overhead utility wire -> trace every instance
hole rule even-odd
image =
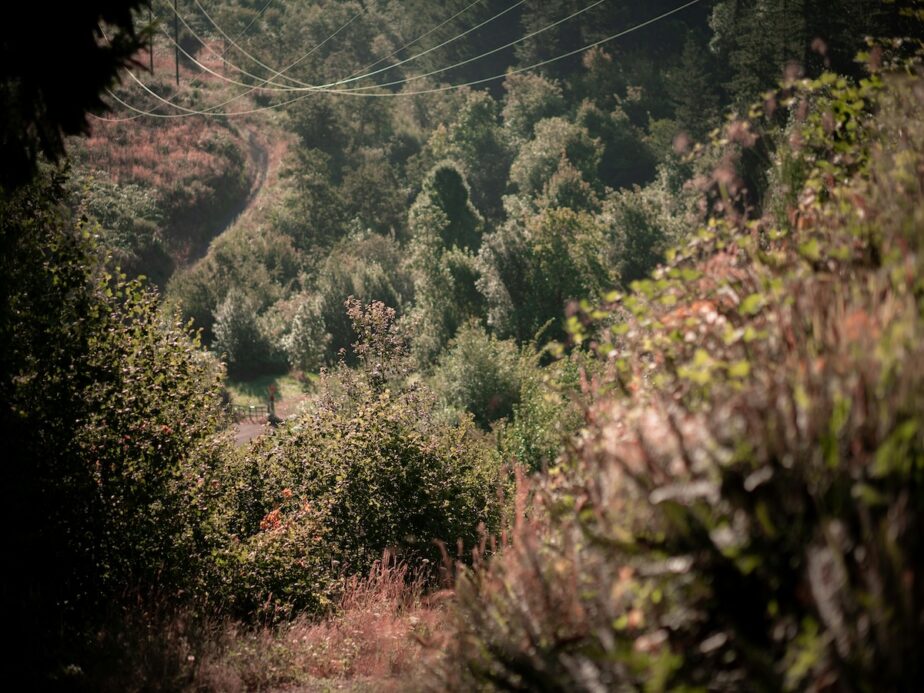
[[[438,25],[401,46],[388,55],[381,58],[371,63],[351,74],[349,78],[355,77],[359,73],[370,69],[393,57],[397,56],[400,52],[413,45],[419,41],[442,28],[466,12],[477,4],[481,4],[485,0],[474,0],[474,1],[442,22]],[[396,65],[390,66],[395,67]]]
[[[273,83],[273,87],[262,86],[258,88],[274,91],[303,91],[322,90],[365,79],[383,73],[420,58],[455,42],[505,15],[526,2],[526,0],[518,0],[511,5],[492,16],[462,32],[432,47],[398,62],[371,72],[324,84],[314,85],[303,82],[287,75],[287,79],[301,86],[296,87],[276,84],[272,79],[260,78],[264,85]],[[286,72],[302,62],[308,55],[303,56],[294,62],[278,71],[262,62],[236,44],[232,44],[241,52],[259,65],[275,73],[276,76]],[[196,0],[196,4],[207,18],[223,36],[227,35],[202,8],[200,3]],[[185,25],[198,40],[205,45],[204,41],[183,21]],[[256,77],[236,66],[235,69],[252,77]],[[550,26],[535,33],[539,33],[553,27]],[[468,9],[476,3],[471,4],[463,12]],[[597,4],[606,0],[598,0]],[[454,65],[443,69],[451,69]],[[459,15],[460,12],[447,22]],[[249,87],[254,85],[245,85]]]
[[[142,82],[131,70],[127,71],[132,80],[136,82],[142,89],[156,100],[190,115],[211,113],[241,98],[254,91],[259,87],[236,81],[218,73],[200,62],[164,31],[164,33],[186,57],[202,69],[220,79],[246,88],[245,92],[233,96],[202,111],[181,106],[159,95]],[[363,13],[361,11],[340,27],[332,34],[316,45],[313,49],[299,59],[304,60],[347,27]],[[180,14],[174,13],[200,43],[207,46]],[[263,78],[253,75],[249,75],[257,79],[266,82]],[[276,89],[285,92],[288,89]],[[281,73],[277,72],[277,76]]]
[[[451,65],[425,73],[394,81],[342,90],[331,90],[331,93],[341,94],[399,85],[418,80],[463,66],[497,53],[552,29],[598,6],[608,0],[596,0],[593,3],[553,23],[513,41]],[[355,78],[330,85],[321,85],[324,89],[362,78]]]
[[[446,45],[466,35],[503,15],[526,1],[520,0],[518,2],[492,17],[445,42],[391,66],[364,75],[319,85],[300,87],[254,87],[274,91],[289,91],[293,92],[316,91],[335,94],[346,94],[384,87],[395,86],[422,79],[463,66],[504,50],[552,29],[598,6],[608,0],[598,0],[567,16],[515,40],[477,55],[429,72],[389,82],[345,89],[333,89],[338,86],[375,75],[417,58]],[[220,75],[203,66],[206,70],[232,83],[248,87],[254,86],[234,81]],[[304,58],[285,68],[281,72],[288,70]]]
[[[206,10],[198,0],[194,0],[199,10],[209,22],[231,45],[252,60],[261,67],[271,72],[275,72],[276,68],[270,66],[249,53],[239,44],[225,32]],[[206,45],[204,41],[187,25],[187,27],[199,41],[202,45]],[[285,78],[296,84],[303,84],[296,79],[289,77]]]
[[[426,37],[442,28],[484,0],[474,0],[474,1],[439,24],[401,46],[391,53],[349,75],[352,77],[371,68],[392,57]],[[180,20],[191,34],[205,47],[229,66],[242,73],[264,83],[269,83],[264,78],[250,73],[227,61],[224,57],[213,50],[208,45],[193,29],[181,15]],[[253,85],[247,85],[249,90],[212,106],[201,113],[209,113],[243,97],[257,88]],[[132,116],[117,118],[104,118],[90,113],[91,117],[110,122],[125,122],[144,117],[144,114],[138,113]],[[180,47],[186,56],[208,72],[219,77],[225,77],[212,71],[206,66],[202,65],[192,56]],[[185,117],[189,115],[197,115],[197,112],[187,114],[174,114],[168,117]],[[173,103],[155,95],[160,100],[170,105],[177,106]],[[110,92],[113,97],[122,104],[128,106],[123,101]],[[270,0],[264,7],[261,13],[266,9],[273,0]],[[166,37],[172,40],[169,34],[165,32]],[[232,82],[242,86],[244,83]],[[241,33],[245,33],[249,25]],[[240,39],[240,34],[235,38]],[[279,72],[285,72],[286,68]]]
[[[364,75],[325,84],[308,87],[287,87],[283,89],[276,88],[275,91],[319,91],[336,94],[347,94],[384,87],[397,86],[445,72],[471,63],[507,49],[561,25],[585,13],[607,1],[608,0],[596,0],[590,4],[552,23],[512,41],[474,56],[426,73],[384,83],[343,89],[333,89],[339,86],[375,75],[415,59],[452,42],[496,19],[505,13],[510,11],[526,0],[521,0],[494,16],[441,44],[393,65]],[[294,64],[284,69],[289,70]]]
[[[216,110],[245,96],[260,87],[229,79],[201,63],[181,46],[177,44],[168,32],[164,31],[164,35],[191,61],[210,74],[218,78],[239,86],[247,87],[247,91],[229,98],[202,111],[186,108],[160,96],[143,83],[132,72],[128,71],[131,78],[146,92],[155,99],[166,105],[176,108],[185,112],[178,114],[150,114],[165,117],[182,117],[211,114]],[[360,71],[367,69],[408,47],[447,24],[483,0],[476,0],[440,24],[414,39],[392,53]],[[177,16],[194,38],[215,55],[224,60],[224,58],[215,51],[202,39],[182,16]],[[111,122],[124,122],[134,120],[150,112],[144,111],[132,116],[121,118],[102,118],[91,113],[92,117]],[[356,19],[360,15],[356,15],[299,60],[307,57]],[[224,61],[230,66],[244,74],[259,80],[264,84],[269,82],[263,78],[245,71],[235,65]],[[131,108],[128,104],[109,91],[109,94],[124,106]],[[277,75],[294,66],[293,64],[278,72]],[[276,89],[281,91],[286,89]]]
[[[411,92],[356,93],[347,91],[346,93],[359,97],[405,97],[445,92],[477,85],[504,78],[548,65],[610,42],[640,30],[680,12],[704,0],[691,0],[691,1],[627,29],[566,53],[526,66],[488,77],[469,81],[464,83]],[[277,104],[229,113],[216,113],[200,112],[195,115],[209,115],[217,117],[227,117],[247,115],[279,108],[309,97],[309,92]],[[182,114],[160,114],[141,110],[115,97],[111,91],[107,90],[117,101],[136,113],[153,117],[162,118],[189,117]]]
[[[463,64],[466,64],[496,52],[549,30],[597,6],[607,0],[597,0],[588,6],[571,14],[504,46],[490,50],[480,55],[454,64],[444,68],[432,71],[426,74],[371,87],[359,87],[352,89],[339,90],[328,88],[327,85],[306,89],[292,87],[284,89],[277,88],[274,90],[295,91],[317,91],[336,94],[351,94],[380,86],[392,86],[409,82],[448,70]],[[132,72],[128,71],[131,78],[146,92],[160,102],[191,115],[212,113],[219,108],[244,95],[238,95],[208,109],[201,111],[180,106],[162,97],[148,87]],[[257,88],[225,77],[203,65],[177,44],[178,48],[194,62],[210,73],[226,81],[249,88],[245,95],[253,91]],[[502,12],[446,42],[440,45],[445,45],[453,40],[458,38],[491,21],[514,8],[526,0],[521,1],[512,5]],[[283,70],[288,70],[308,55],[306,55]],[[343,25],[335,34],[347,26],[352,20]],[[294,102],[294,100],[283,102],[283,105]],[[177,118],[181,114],[169,114]],[[357,94],[357,96],[366,96],[367,94]],[[373,94],[378,97],[384,94]],[[324,42],[314,48],[319,48]],[[184,25],[189,26],[184,20]],[[325,41],[330,40],[329,36]]]

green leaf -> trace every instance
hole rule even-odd
[[[754,315],[760,311],[764,304],[764,299],[762,295],[757,292],[746,297],[740,306],[740,312],[745,315]]]
[[[751,370],[749,362],[745,360],[740,360],[728,366],[728,375],[732,378],[742,379],[747,378]]]
[[[820,260],[822,256],[819,241],[816,239],[812,239],[800,244],[798,248],[800,255],[806,259],[814,262]]]

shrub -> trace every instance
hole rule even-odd
[[[452,161],[442,161],[432,168],[423,183],[423,188],[409,211],[409,225],[411,233],[415,238],[429,233],[437,238],[446,249],[457,248],[476,251],[480,245],[483,228],[483,220],[470,201],[470,191],[465,176]]]
[[[235,290],[245,295],[261,311],[282,299],[287,286],[297,279],[304,258],[293,246],[291,239],[277,232],[260,229],[258,233],[238,225],[216,239],[207,255],[196,264],[172,275],[165,292],[165,302],[193,322],[195,327],[202,330],[204,343],[210,344],[214,338],[213,325],[216,313],[231,291]]]
[[[504,192],[513,154],[507,139],[507,132],[499,125],[497,104],[488,92],[482,91],[467,94],[463,103],[458,106],[447,126],[439,126],[434,130],[424,151],[417,158],[417,167],[425,172],[442,160],[450,160],[458,162],[466,179],[471,186],[472,203],[491,220],[501,216],[501,197]]]
[[[501,337],[513,337],[522,342],[533,340],[540,331],[552,326],[544,335],[545,340],[565,335],[557,321],[569,301],[599,294],[614,283],[614,277],[603,262],[606,245],[600,224],[588,214],[567,209],[545,209],[533,215],[527,209],[522,217],[512,219],[486,237],[479,256],[481,276],[476,283],[488,304],[488,322]]]
[[[277,370],[284,365],[285,357],[280,353],[282,345],[271,342],[256,312],[257,308],[255,302],[238,290],[232,290],[225,299],[215,314],[213,350],[226,361],[229,373],[237,377],[246,377]]]
[[[98,222],[100,229],[100,243],[111,256],[115,265],[131,277],[145,275],[161,287],[173,271],[174,265],[167,252],[167,248],[161,230],[162,214],[152,192],[136,184],[119,185],[108,180],[99,173],[91,174],[74,173],[68,182],[79,213],[86,216],[88,220]]]
[[[372,233],[360,232],[338,243],[320,268],[315,289],[320,303],[320,310],[325,326],[331,337],[328,347],[327,362],[334,362],[341,352],[347,353],[356,339],[351,322],[344,309],[344,302],[352,296],[365,303],[380,301],[393,308],[400,314],[413,298],[413,284],[404,264],[400,248],[394,240]]]
[[[478,425],[487,430],[496,421],[501,418],[510,417],[520,398],[521,379],[519,357],[519,351],[514,342],[501,341],[486,333],[478,323],[469,323],[461,328],[439,360],[434,377],[434,390],[448,406],[472,413]]]
[[[564,158],[578,171],[585,180],[596,181],[598,168],[603,152],[601,142],[591,137],[586,129],[561,117],[554,117],[539,121],[535,127],[534,138],[522,146],[510,169],[510,180],[521,194],[534,197],[539,196],[560,166],[560,162]]]
[[[599,168],[595,171],[598,175],[588,180],[598,180],[605,185],[617,189],[646,183],[654,178],[656,171],[655,155],[642,137],[642,133],[632,123],[620,106],[611,113],[605,113],[590,103],[584,103],[578,111],[575,127],[579,127],[597,142],[602,149]]]
[[[427,560],[435,568],[441,557],[435,539],[453,546],[459,540],[468,550],[478,544],[485,530],[495,528],[497,511],[494,499],[499,479],[498,463],[473,432],[470,422],[448,425],[434,418],[435,398],[420,386],[400,386],[395,377],[403,349],[392,325],[394,314],[377,303],[365,311],[355,302],[350,309],[361,339],[357,346],[363,368],[355,372],[343,368],[322,378],[317,406],[271,436],[260,439],[248,453],[244,463],[229,470],[225,485],[232,531],[239,539],[224,555],[230,604],[243,614],[287,615],[295,611],[322,611],[334,599],[337,575],[365,573],[387,548],[407,560]]]
[[[665,260],[665,253],[683,233],[683,226],[685,222],[682,196],[670,193],[663,175],[659,180],[643,188],[625,189],[611,193],[604,203],[600,219],[607,228],[607,234],[611,244],[611,260],[624,287],[629,287],[632,282],[649,277],[656,266]]]
[[[290,367],[303,372],[312,373],[317,372],[323,365],[330,336],[326,331],[325,325],[318,299],[311,297],[305,297],[299,304],[289,330],[282,340],[282,347],[286,354]]]
[[[4,405],[0,419],[9,462],[6,511],[17,527],[8,544],[7,595],[16,595],[7,612],[16,626],[18,642],[13,667],[29,668],[30,681],[58,675],[65,664],[78,663],[92,643],[84,639],[103,605],[154,592],[174,601],[199,590],[202,569],[214,543],[206,521],[208,509],[201,484],[222,452],[214,436],[225,423],[220,394],[221,368],[204,354],[177,318],[161,312],[155,295],[103,269],[84,233],[63,210],[60,181],[46,178],[0,201],[3,246],[0,332],[4,345],[0,384]]]
[[[578,352],[567,359],[555,361],[541,369],[539,365],[545,353],[523,353],[520,366],[522,382],[517,403],[513,405],[511,420],[499,430],[498,445],[502,458],[530,472],[536,472],[550,468],[557,462],[564,444],[576,434],[584,424],[581,393],[581,378],[594,371],[594,363]]]
[[[467,319],[483,317],[484,306],[482,297],[476,288],[476,282],[479,274],[475,255],[481,243],[484,222],[469,200],[468,186],[463,175],[452,162],[442,162],[434,167],[428,175],[421,193],[410,210],[409,226],[412,233],[410,265],[415,287],[415,303],[407,321],[414,336],[412,346],[420,368],[426,368]]]
[[[502,114],[505,127],[521,140],[526,141],[532,138],[535,124],[544,119],[561,115],[566,109],[561,86],[557,81],[548,79],[540,75],[523,73],[508,76],[503,83],[507,93]]]

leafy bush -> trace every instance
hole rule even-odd
[[[503,84],[507,93],[502,114],[505,127],[521,140],[526,141],[532,138],[534,127],[541,120],[562,115],[566,109],[561,86],[558,82],[536,74],[521,73],[507,76]]]
[[[307,297],[300,302],[288,332],[283,338],[282,345],[291,368],[304,372],[313,373],[318,371],[324,363],[327,347],[330,337],[326,330],[319,303],[315,298]]]
[[[294,246],[291,239],[276,231],[261,229],[257,232],[236,225],[230,232],[223,234],[213,243],[207,256],[194,265],[173,275],[168,283],[165,293],[165,302],[193,322],[195,327],[202,330],[204,343],[211,344],[214,337],[213,328],[216,313],[231,291],[235,290],[245,295],[261,311],[282,299],[289,285],[297,280],[304,259]]]
[[[174,269],[161,229],[162,215],[153,192],[136,184],[119,184],[111,182],[99,172],[95,174],[72,174],[69,183],[79,213],[100,224],[100,243],[111,255],[115,265],[131,277],[145,275],[161,287]]]
[[[471,186],[472,200],[475,206],[491,220],[501,216],[501,197],[504,192],[513,155],[505,130],[500,126],[496,101],[486,92],[473,92],[466,95],[465,100],[456,111],[453,119],[448,126],[442,125],[434,130],[424,151],[416,159],[416,169],[423,174],[444,159],[458,162],[466,179]]]
[[[432,169],[424,183],[423,189],[409,212],[409,225],[412,235],[410,246],[410,266],[414,282],[415,304],[406,321],[409,332],[413,334],[412,347],[420,367],[426,369],[466,320],[484,317],[484,301],[476,287],[479,271],[475,254],[480,246],[483,232],[483,220],[470,202],[468,186],[463,175],[452,162],[441,162]]]
[[[530,472],[537,472],[553,467],[560,455],[564,444],[576,434],[584,423],[581,392],[581,378],[595,371],[594,364],[579,352],[573,354],[570,358],[557,360],[543,368],[538,367],[544,352],[530,354],[526,352],[521,358],[520,370],[522,382],[518,401],[513,407],[511,420],[499,430],[498,445],[502,458]]]
[[[522,146],[510,169],[510,181],[515,185],[518,192],[528,196],[538,196],[560,166],[560,161],[564,158],[579,172],[585,180],[596,181],[598,168],[603,154],[603,149],[600,141],[591,137],[586,129],[561,117],[554,117],[539,121],[536,125],[533,139]]]
[[[611,246],[611,260],[623,285],[628,288],[632,282],[649,277],[656,266],[665,260],[665,253],[683,234],[684,224],[690,221],[684,218],[683,196],[670,193],[663,173],[659,180],[643,188],[624,189],[611,193],[604,202],[600,220],[606,225]]]
[[[343,368],[322,378],[317,406],[272,436],[261,438],[247,454],[246,462],[230,470],[224,482],[231,530],[239,539],[224,554],[225,585],[231,605],[243,614],[285,615],[297,610],[320,611],[331,602],[340,573],[359,574],[367,571],[387,548],[436,568],[441,556],[434,539],[454,546],[457,540],[468,549],[476,546],[485,531],[496,527],[496,491],[499,480],[499,465],[466,421],[456,425],[443,424],[434,417],[435,397],[420,386],[399,386],[403,347],[393,327],[394,312],[377,303],[364,310],[354,302],[350,311],[361,339],[357,346],[363,367],[356,372]]]
[[[238,290],[232,290],[225,299],[215,314],[213,350],[226,361],[229,373],[237,377],[244,377],[256,375],[262,372],[277,370],[283,365],[285,358],[281,352],[282,345],[272,343],[258,318],[256,303]]]
[[[225,424],[220,394],[222,370],[201,351],[178,318],[161,312],[155,295],[103,269],[85,233],[63,209],[61,181],[47,177],[0,200],[3,247],[0,331],[4,345],[0,384],[4,406],[0,415],[8,462],[6,511],[18,530],[8,540],[7,594],[16,596],[7,611],[18,633],[14,667],[34,667],[29,677],[56,676],[65,664],[82,661],[85,629],[93,627],[102,606],[129,598],[132,593],[157,593],[174,601],[197,591],[213,538],[206,522],[208,508],[201,484],[222,452],[213,435]]]
[[[603,184],[617,189],[646,183],[654,178],[656,171],[654,154],[643,139],[642,134],[632,123],[624,111],[619,106],[611,113],[605,113],[590,103],[584,103],[577,114],[576,127],[582,128],[602,149],[599,167],[590,180],[598,180]]]
[[[483,228],[483,220],[470,201],[470,191],[465,177],[456,164],[450,161],[442,161],[432,168],[423,182],[422,190],[409,211],[409,225],[412,235],[416,237],[426,234],[433,234],[447,250],[454,247],[476,251],[480,247]]]
[[[514,217],[493,233],[486,236],[478,259],[481,273],[477,286],[487,300],[489,325],[502,337],[513,337],[524,342],[532,339],[551,322],[553,326],[544,337],[551,338],[564,336],[558,320],[568,302],[590,296],[598,296],[614,282],[614,278],[603,262],[606,245],[600,224],[588,214],[567,209],[546,209],[532,215],[527,208],[523,217]]]
[[[434,390],[449,405],[472,414],[477,424],[486,430],[500,418],[510,417],[520,397],[521,379],[519,357],[519,351],[515,343],[508,341],[501,341],[490,335],[477,323],[469,323],[461,328],[439,360],[434,377]]]
[[[333,363],[341,352],[347,353],[356,339],[351,322],[344,308],[345,301],[352,296],[365,303],[380,301],[402,313],[413,297],[413,284],[404,263],[401,250],[396,241],[373,233],[361,232],[344,239],[334,247],[327,259],[321,265],[315,287],[324,324],[331,337],[328,347],[327,360]]]
[[[273,223],[276,230],[292,239],[295,247],[301,250],[317,252],[330,249],[333,244],[344,235],[344,202],[332,178],[329,157],[319,149],[300,150],[283,174],[290,188],[282,206],[275,214]]]

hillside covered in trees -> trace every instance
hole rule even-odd
[[[0,179],[2,429],[8,452],[6,607],[13,627],[10,679],[42,690],[919,690],[924,681],[924,431],[922,235],[924,231],[924,9],[916,0],[423,1],[99,0],[47,17],[42,3],[27,8],[27,23],[0,28],[3,175]],[[233,413],[281,396],[280,416],[245,436]],[[56,58],[53,70],[20,58],[39,43]]]

